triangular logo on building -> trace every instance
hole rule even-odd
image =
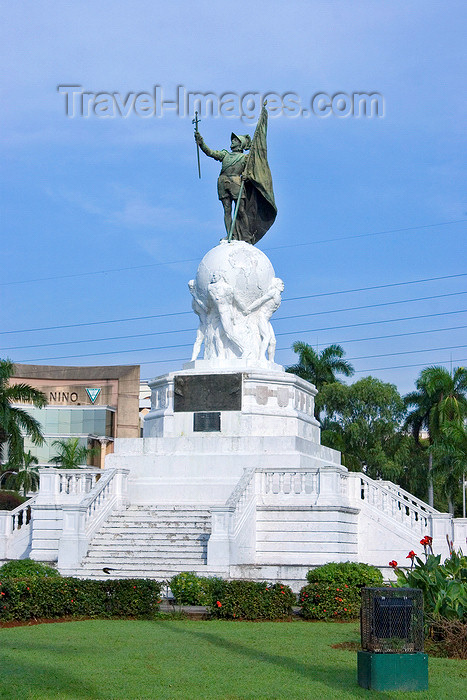
[[[95,402],[101,391],[101,389],[99,388],[86,388],[86,391],[92,403],[96,403]]]

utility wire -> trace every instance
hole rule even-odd
[[[83,354],[65,356],[42,358],[36,358],[25,360],[17,360],[16,363],[27,363],[32,362],[68,359],[91,357],[106,355],[118,355],[123,353],[154,351],[170,349],[186,347],[192,347],[192,343],[144,348]],[[368,340],[375,340],[424,334],[428,333],[450,331],[466,328],[466,325],[439,329],[432,329],[420,331],[414,331],[403,333],[386,335],[367,338],[360,338],[342,341],[335,341],[341,344],[356,342],[362,342]],[[173,361],[179,361],[169,359],[156,362]],[[135,364],[142,364],[141,361]],[[288,348],[281,348],[283,350]]]
[[[296,330],[293,331],[276,333],[275,336],[292,335],[298,335],[306,333],[314,333],[331,330],[336,330],[346,328],[351,328],[369,325],[373,325],[403,321],[451,315],[459,313],[465,313],[467,310],[457,310],[459,311],[440,312],[432,314],[428,314],[417,316],[405,317],[397,319],[393,319],[370,321],[353,324],[347,324],[338,326],[318,328],[316,329],[303,329],[298,331]]]
[[[66,345],[111,341],[134,338],[138,338],[197,331],[193,326],[192,328],[179,329],[163,331],[156,331],[140,334],[132,334],[101,338],[66,341],[30,345],[14,346],[6,346],[2,348],[2,351],[48,347],[56,347]],[[292,319],[346,312],[401,304],[442,298],[467,294],[467,291],[436,295],[412,299],[388,302],[338,309],[286,316],[274,317],[274,322]]]
[[[130,266],[71,274],[5,282],[0,283],[0,286],[4,286],[15,285],[62,279],[70,279],[79,277],[92,276],[99,274],[106,274],[125,271],[147,269],[167,265],[197,262],[200,258],[193,258],[191,259],[165,261],[134,266]],[[432,228],[460,223],[467,221],[467,219],[456,220],[418,226],[401,228],[353,235],[337,238],[324,239],[298,244],[289,244],[281,246],[265,248],[265,251],[280,250],[288,248],[301,247],[319,244],[377,236],[393,233]]]
[[[0,335],[19,333],[34,332],[91,326],[117,323],[144,320],[177,316],[192,314],[192,311],[185,311],[135,317],[130,317],[117,319],[61,325],[24,329],[4,331],[0,331]],[[381,285],[322,293],[283,299],[282,303],[290,301],[328,296],[379,289],[384,288],[397,287],[433,281],[437,281],[467,276],[467,272],[458,274],[421,279]]]

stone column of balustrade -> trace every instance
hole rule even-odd
[[[319,469],[319,486],[318,484],[319,493],[317,501],[317,506],[340,506],[349,504],[349,499],[348,492],[344,496],[341,492],[340,484],[342,474],[348,475],[347,468],[337,465],[321,466]]]
[[[233,518],[235,510],[235,506],[211,506],[212,520],[212,528],[210,537],[208,541],[207,554],[207,562],[208,566],[230,566],[230,549],[231,537],[233,526]]]

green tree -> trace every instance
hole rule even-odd
[[[428,468],[428,502],[432,507],[434,503],[433,480],[433,456],[437,452],[439,457],[441,448],[439,443],[443,440],[443,432],[449,425],[460,424],[467,414],[467,370],[462,367],[456,368],[452,374],[442,366],[432,366],[423,369],[416,383],[416,391],[410,393],[404,397],[405,406],[410,409],[406,419],[406,428],[410,429],[418,445],[423,448],[422,431],[426,431],[428,438],[429,461]],[[434,450],[435,443],[439,446]]]
[[[47,399],[44,393],[24,383],[10,384],[10,380],[14,375],[14,364],[9,360],[0,360],[0,463],[2,458],[2,445],[7,442],[9,459],[21,461],[23,452],[23,435],[29,435],[34,445],[41,445],[44,441],[40,423],[24,409],[14,405],[18,403],[31,403],[34,407],[43,408],[47,403]]]
[[[460,494],[460,489],[464,489],[464,484],[467,467],[467,430],[462,421],[453,421],[444,423],[431,448],[436,466],[435,480],[439,483],[447,499],[449,512],[454,515],[456,502]],[[462,512],[463,518],[465,509],[465,495],[462,490]]]
[[[320,391],[323,386],[342,381],[337,377],[338,373],[350,378],[354,373],[354,368],[349,362],[343,359],[345,352],[341,346],[334,344],[327,347],[320,352],[315,351],[310,345],[300,341],[296,341],[292,346],[294,351],[299,357],[298,363],[286,368],[287,372],[292,373],[312,383]],[[315,401],[315,418],[319,418],[319,409]]]
[[[23,489],[23,495],[26,496],[28,491],[36,491],[39,485],[39,476],[37,464],[39,460],[29,451],[23,453],[21,462],[17,463],[9,461],[5,467],[14,471],[8,477],[5,484],[7,488],[11,488],[17,490]]]
[[[325,412],[325,417],[322,423],[322,442],[342,452],[343,463],[352,471],[363,471],[373,478],[398,479],[403,470],[404,461],[408,453],[410,438],[400,432],[405,413],[404,403],[395,386],[370,376],[349,385],[337,383],[324,385],[317,397],[317,407]]]
[[[64,469],[75,469],[82,465],[87,464],[88,457],[95,455],[98,451],[94,448],[89,448],[83,445],[80,445],[78,438],[71,438],[69,439],[65,439],[55,440],[51,445],[57,449],[57,455],[50,459],[50,462],[59,466]]]

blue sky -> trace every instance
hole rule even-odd
[[[0,354],[19,362],[46,364],[140,364],[144,379],[180,368],[195,338],[196,318],[191,312],[187,286],[204,254],[223,236],[222,209],[216,194],[218,164],[201,156],[202,180],[198,179],[191,118],[166,111],[163,117],[68,118],[57,86],[77,84],[90,93],[151,92],[159,85],[170,100],[180,84],[190,92],[295,93],[305,102],[317,93],[379,92],[385,101],[383,118],[325,117],[270,117],[268,147],[278,212],[276,223],[259,244],[285,283],[284,300],[274,324],[278,340],[276,362],[293,364],[292,341],[300,339],[320,348],[335,342],[342,344],[360,377],[370,373],[408,392],[422,367],[429,364],[461,365],[467,362],[465,233],[467,214],[465,195],[465,2],[336,1],[268,2],[221,4],[210,2],[51,2],[11,2],[3,8],[2,39],[1,127],[2,257],[0,288]],[[231,130],[253,134],[255,122],[225,117],[204,117],[199,128],[212,148],[228,147]]]

